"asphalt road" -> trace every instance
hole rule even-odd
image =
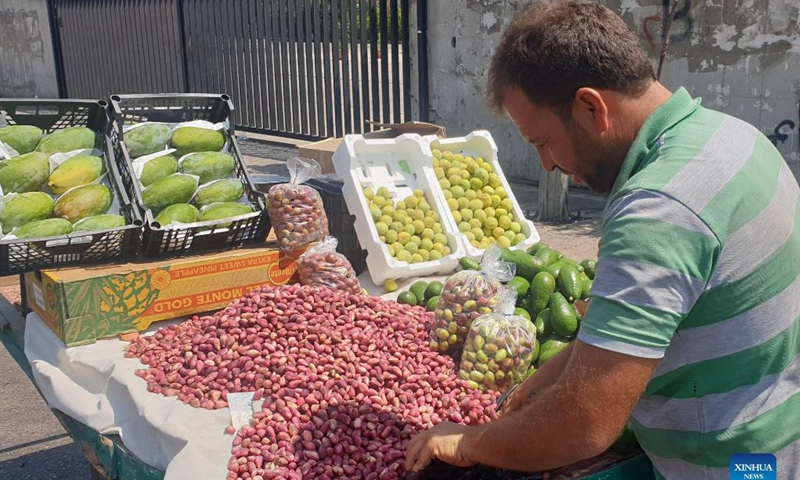
[[[0,413],[0,480],[90,480],[90,466],[80,450],[72,441],[40,396],[31,382],[2,344],[0,344]]]

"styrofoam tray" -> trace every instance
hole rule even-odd
[[[457,227],[447,208],[443,193],[436,183],[431,153],[422,138],[416,134],[405,134],[392,139],[366,139],[361,135],[347,135],[333,157],[334,168],[343,182],[343,193],[349,212],[356,216],[355,229],[361,244],[369,252],[366,261],[372,281],[376,284],[381,284],[388,279],[401,279],[451,273],[456,269],[459,259],[465,255],[463,244],[459,241]],[[394,203],[412,194],[415,189],[422,189],[429,204],[439,215],[443,231],[447,238],[451,253],[441,259],[413,264],[393,258],[380,238],[368,208],[367,200],[361,186],[373,188],[376,192],[379,187],[387,187]]]
[[[526,250],[540,241],[540,237],[533,223],[524,216],[522,209],[517,201],[498,161],[497,147],[490,133],[482,130],[473,132],[464,137],[440,138],[428,136],[423,139],[427,144],[429,154],[433,149],[446,150],[456,153],[460,153],[464,156],[481,157],[490,163],[499,177],[508,197],[513,202],[513,212],[515,220],[521,224],[521,232],[526,236],[526,240],[509,248],[513,250]],[[486,249],[475,248],[462,233],[456,229],[459,240],[465,250],[467,256],[478,261],[483,255]],[[432,179],[436,190],[444,201],[443,192],[431,168]],[[454,224],[453,217],[445,203],[446,215]]]

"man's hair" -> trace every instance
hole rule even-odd
[[[503,34],[500,44],[493,58],[489,75],[488,92],[489,107],[497,113],[503,114],[503,103],[508,91],[518,87],[532,103],[551,108],[562,117],[570,116],[571,107],[575,92],[583,86],[614,91],[636,97],[641,96],[655,77],[652,66],[637,37],[616,14],[604,6],[585,0],[558,0],[552,3],[539,2],[518,13]]]

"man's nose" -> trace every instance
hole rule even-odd
[[[539,153],[540,159],[542,166],[547,173],[552,172],[556,167],[555,163],[552,160],[549,155],[537,148],[537,152]]]

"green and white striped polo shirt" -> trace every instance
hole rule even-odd
[[[681,88],[647,120],[628,153],[606,208],[597,270],[589,307],[578,338],[585,343],[630,355],[662,359],[633,413],[633,429],[654,465],[657,479],[728,479],[729,458],[736,453],[774,453],[777,458],[778,478],[800,479],[800,229],[799,188],[791,170],[767,138],[749,124],[727,115],[706,109]]]

